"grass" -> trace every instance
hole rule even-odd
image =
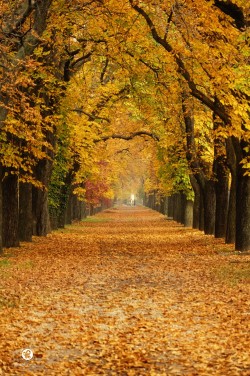
[[[11,266],[11,263],[7,258],[5,259],[0,260],[0,268],[5,268]]]
[[[73,223],[68,225],[65,225],[64,228],[60,228],[54,231],[55,233],[57,232],[61,233],[80,232],[82,231],[80,227],[79,226],[79,222],[76,222],[76,224]],[[111,218],[105,218],[99,217],[99,218],[94,216],[90,216],[85,218],[80,221],[82,223],[103,223],[113,221],[113,219]]]
[[[232,285],[236,285],[240,283],[250,283],[250,262],[248,261],[234,261],[236,262],[231,262],[227,265],[217,269],[215,272],[217,277],[222,281],[226,283],[228,283]]]
[[[32,260],[28,260],[24,262],[19,264],[19,268],[22,269],[29,269],[34,268],[35,265],[33,261]]]
[[[88,222],[93,223],[98,222],[96,223],[111,221],[114,219],[104,218],[98,217],[100,218],[94,217],[87,217],[83,219],[82,218],[81,222]]]

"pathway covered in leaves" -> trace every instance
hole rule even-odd
[[[23,244],[21,248],[7,250],[4,257],[0,257],[0,375],[87,375],[120,375],[221,375],[250,375],[250,310],[249,293],[250,289],[249,270],[250,256],[241,256],[234,253],[231,246],[225,246],[222,242],[167,220],[162,215],[145,208],[120,207],[101,213],[94,217],[56,232],[45,238],[35,238],[32,244]],[[31,360],[24,360],[21,355],[27,347],[35,353]]]

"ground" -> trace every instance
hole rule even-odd
[[[187,229],[158,213],[142,207],[122,207],[108,210],[86,220],[55,232],[45,238],[35,238],[33,243],[23,243],[20,248],[5,250],[4,256],[0,258],[0,375],[71,375],[110,375],[114,376],[175,375],[250,376],[250,339],[249,335],[250,311],[249,293],[250,289],[249,268],[250,256],[236,254],[231,246],[224,245],[223,241],[207,236],[196,230]],[[29,361],[22,358],[23,349],[31,349],[34,355]]]

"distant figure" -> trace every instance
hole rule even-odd
[[[135,195],[133,194],[131,194],[131,198],[130,203],[131,206],[135,206]]]

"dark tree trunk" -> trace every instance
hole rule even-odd
[[[223,159],[221,162],[218,158],[215,162],[216,166],[215,168],[216,180],[215,184],[216,202],[215,230],[215,238],[225,238],[226,236],[227,223],[228,207],[228,189],[229,185],[228,172]]]
[[[182,193],[176,193],[175,195],[174,193],[173,208],[173,219],[177,222],[183,224],[184,224],[185,210],[185,195]]]
[[[43,189],[38,189],[33,186],[32,198],[33,220],[33,234],[39,236],[46,236],[50,230],[50,226],[48,204],[48,194],[47,190],[51,176],[52,168],[52,162],[48,160],[44,159],[39,162],[36,168],[36,176],[38,181],[42,182],[45,188]]]
[[[61,208],[59,215],[57,218],[57,224],[59,228],[63,228],[65,226],[66,222],[66,213],[67,203],[65,203],[65,207],[63,208]]]
[[[180,218],[179,222],[182,224],[186,223],[185,222],[185,213],[187,200],[185,195],[184,193],[180,193]]]
[[[18,179],[17,175],[13,174],[9,174],[3,178],[2,182],[3,204],[3,247],[15,247],[19,246],[19,242],[18,219],[19,215],[18,210]],[[10,170],[5,170],[6,173],[10,172]]]
[[[242,158],[250,158],[249,145],[243,138],[240,142],[239,139],[232,137],[232,141],[236,158],[236,175],[237,179],[236,184],[236,226],[235,249],[238,251],[243,252],[250,251],[250,176],[246,175],[246,171],[242,163]]]
[[[62,185],[61,186],[59,190],[57,187],[56,194],[54,192],[53,188],[53,184],[49,186],[49,196],[52,196],[52,200],[54,199],[52,195],[56,195],[56,197],[57,207],[49,206],[50,219],[51,229],[63,228],[64,226],[67,222],[67,217],[69,202],[72,190],[71,187],[73,179],[73,171],[69,171],[66,175]],[[70,222],[71,220],[71,214],[70,216]]]
[[[190,175],[190,180],[194,193],[193,213],[193,222],[192,227],[195,229],[200,229],[200,219],[201,201],[201,197],[199,184],[197,182],[194,176],[192,175]]]
[[[165,204],[166,196],[165,198],[162,194],[160,197],[160,212],[161,214],[165,214]]]
[[[72,189],[71,189],[68,200],[66,210],[65,223],[67,224],[71,224],[72,222],[72,202],[73,198]]]
[[[171,195],[170,197],[169,195],[168,202],[168,212],[167,214],[169,218],[173,219],[174,213],[174,202],[173,195]]]
[[[215,178],[216,207],[215,224],[215,238],[225,238],[226,236],[227,223],[228,205],[228,193],[229,177],[229,173],[227,165],[226,152],[226,143],[224,139],[217,137],[214,142],[214,156],[213,170]],[[221,126],[223,128],[224,124],[214,111],[213,116],[214,132]],[[215,97],[215,106],[218,106],[219,104],[217,97]]]
[[[173,193],[173,220],[178,222],[179,216],[180,218],[179,211],[180,213],[180,208],[179,195],[175,193],[174,195]]]
[[[148,196],[147,205],[148,207],[154,210],[155,206],[155,197],[154,192],[149,192]]]
[[[2,186],[3,168],[0,162],[0,255],[3,251],[3,241],[2,237],[3,229],[3,203]]]
[[[250,251],[250,176],[243,176],[243,174],[238,174],[237,188],[236,193],[236,232],[235,249],[241,252]]]
[[[21,241],[25,241],[29,242],[32,241],[33,226],[32,205],[32,185],[29,183],[20,183],[19,186],[19,237]]]
[[[216,199],[215,194],[214,181],[210,180],[206,180],[205,184],[204,193],[204,231],[206,235],[214,235],[215,227],[215,219]]]
[[[87,217],[87,207],[85,202],[82,202],[81,209],[81,219],[83,219]]]
[[[231,174],[231,182],[229,198],[228,210],[227,225],[226,238],[226,242],[227,244],[231,244],[235,243],[236,223],[236,196],[237,178],[237,174],[236,169],[237,171],[236,162],[236,157],[232,142],[232,139],[228,138],[226,142],[227,156],[227,161]]]
[[[234,171],[232,175],[231,173],[231,183],[229,195],[228,211],[227,222],[226,238],[225,240],[226,244],[233,244],[235,243],[236,225],[236,191],[237,181],[235,172]]]
[[[77,199],[79,198],[75,195],[73,195],[72,200],[72,219],[75,220],[80,220],[83,218],[81,217],[82,213],[81,206],[82,202]],[[92,205],[92,211],[91,215],[95,214],[94,213],[94,208]]]
[[[165,214],[168,218],[169,201],[169,196],[166,196],[164,202],[164,216]]]
[[[193,223],[193,201],[191,200],[186,200],[185,210],[184,225],[186,227],[192,227]]]
[[[199,211],[200,209],[199,216],[199,229],[200,231],[204,231],[205,227],[205,216],[204,199],[204,195],[202,190],[200,186],[200,198]]]

